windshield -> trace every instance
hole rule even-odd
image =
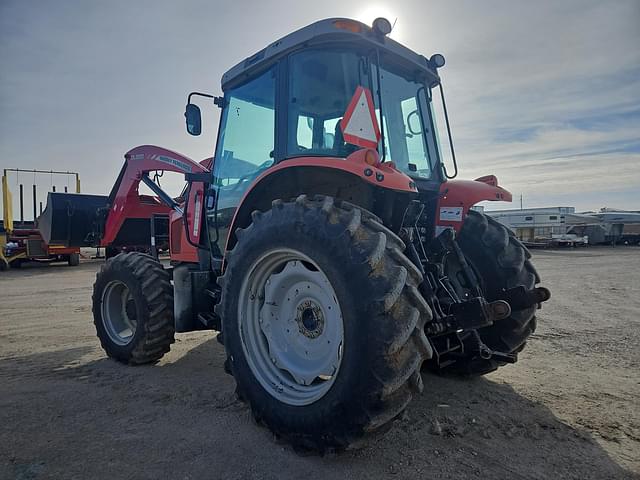
[[[428,90],[421,81],[402,74],[399,69],[384,65],[377,71],[377,59],[370,61],[366,56],[353,51],[324,49],[320,50],[306,50],[292,55],[289,59],[289,79],[287,156],[317,155],[322,156],[345,157],[361,147],[345,143],[339,123],[359,85],[371,90],[376,106],[376,118],[380,121],[378,90],[378,76],[381,84],[384,142],[380,142],[378,149],[382,158],[383,146],[385,160],[394,162],[399,169],[414,177],[429,178],[436,160],[436,146],[432,132]]]

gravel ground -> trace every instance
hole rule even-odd
[[[29,267],[0,274],[0,478],[26,479],[121,479],[199,479],[380,478],[601,479],[640,478],[640,248],[594,248],[534,252],[534,261],[553,296],[539,315],[539,328],[516,364],[475,380],[453,380],[424,373],[425,393],[413,401],[404,417],[397,421],[389,434],[360,450],[339,455],[302,457],[274,439],[267,430],[254,424],[247,408],[235,399],[233,379],[223,373],[223,349],[209,332],[178,335],[174,349],[155,366],[125,367],[104,357],[94,333],[90,305],[91,287],[100,262],[88,261],[75,268],[64,266]]]

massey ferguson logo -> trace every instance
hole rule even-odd
[[[157,157],[158,161],[172,165],[177,167],[181,169],[182,171],[192,173],[192,167],[188,164],[184,162],[171,157],[161,155]]]

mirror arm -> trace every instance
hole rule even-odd
[[[192,96],[199,96],[207,98],[215,98],[214,96],[209,94],[198,92],[191,92],[188,96],[188,103],[192,103],[191,100]]]
[[[188,104],[192,104],[191,100],[193,96],[199,96],[201,97],[213,99],[215,105],[221,108],[222,108],[224,104],[223,97],[216,96],[204,93],[198,92],[191,92],[188,96]]]

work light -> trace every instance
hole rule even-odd
[[[382,17],[378,17],[373,21],[372,26],[373,30],[377,33],[381,35],[385,36],[391,33],[392,29],[392,25],[388,19]]]

